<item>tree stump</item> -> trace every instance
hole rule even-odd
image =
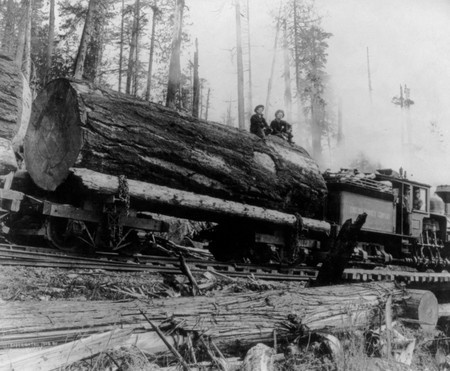
[[[401,316],[411,319],[420,325],[425,332],[431,332],[435,330],[439,315],[439,307],[438,302],[435,296],[431,291],[421,290],[414,290],[408,290],[408,297],[405,301],[404,309]]]

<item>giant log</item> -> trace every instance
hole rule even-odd
[[[25,140],[25,157],[27,169],[35,183],[44,190],[54,190],[66,180],[71,168],[85,168],[99,173],[117,176],[124,175],[129,179],[165,186],[172,188],[290,213],[297,212],[307,217],[317,217],[321,212],[323,199],[326,194],[326,186],[317,165],[304,149],[275,137],[266,141],[250,133],[215,123],[197,119],[156,104],[135,99],[125,95],[96,87],[86,82],[58,79],[48,84],[34,101],[30,123]]]
[[[247,292],[234,294],[218,292],[213,296],[184,297],[125,302],[97,301],[77,302],[69,301],[35,302],[5,302],[0,304],[0,349],[39,346],[50,344],[55,345],[83,337],[119,328],[151,331],[153,330],[142,313],[153,323],[158,325],[163,322],[168,326],[210,337],[223,350],[238,344],[250,346],[260,342],[269,343],[273,341],[274,329],[278,338],[291,340],[306,331],[324,330],[337,331],[369,326],[374,320],[379,320],[378,308],[383,307],[387,299],[391,294],[394,302],[401,303],[403,292],[392,283],[372,283],[309,288],[293,287],[285,290],[274,290],[262,292]]]
[[[32,98],[30,89],[27,81],[11,57],[0,52],[0,137],[12,141],[16,148],[21,145],[26,131],[30,116]]]

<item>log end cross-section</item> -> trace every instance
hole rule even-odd
[[[57,80],[39,95],[34,103],[30,122],[24,144],[25,148],[25,159],[29,173],[36,184],[44,190],[53,190],[66,179],[69,173],[69,168],[73,165],[77,158],[82,145],[80,116],[78,112],[78,105],[76,94],[71,88],[67,80]]]

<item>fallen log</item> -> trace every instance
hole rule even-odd
[[[31,111],[32,95],[27,81],[11,57],[0,52],[0,86],[2,87],[0,90],[0,137],[12,141],[16,150],[22,144],[23,138],[27,129]]]
[[[145,333],[135,333],[129,329],[116,329],[99,334],[95,334],[88,337],[72,341],[61,345],[28,351],[22,351],[18,353],[15,351],[7,351],[0,356],[0,370],[19,370],[23,371],[52,370],[67,366],[83,359],[92,357],[107,350],[117,349],[123,347],[136,346],[142,351],[149,354],[153,354],[166,351],[167,347],[162,341],[156,333],[147,332]],[[177,342],[172,338],[167,339],[174,346]]]
[[[368,326],[372,322],[375,313],[390,294],[397,303],[402,296],[402,292],[391,283],[374,283],[370,284],[340,285],[331,287],[301,288],[250,293],[231,294],[218,294],[214,297],[188,297],[156,299],[146,303],[141,301],[119,302],[78,302],[53,301],[50,306],[48,302],[7,302],[1,304],[0,331],[0,349],[55,344],[75,340],[81,337],[112,330],[116,328],[153,331],[141,312],[153,323],[158,326],[163,322],[170,328],[174,326],[184,331],[197,333],[209,337],[222,349],[228,349],[239,344],[244,347],[260,343],[272,343],[274,330],[280,339],[293,339],[299,335],[299,331],[318,330],[336,331],[343,329]]]
[[[222,199],[218,198],[175,189],[155,184],[132,180],[128,180],[128,191],[131,201],[131,207],[139,211],[151,211],[157,213],[196,220],[208,220],[218,222],[240,219],[245,219],[263,223],[267,223],[295,227],[299,222],[304,229],[328,234],[331,226],[325,222],[305,217],[299,220],[299,216],[278,211]],[[119,191],[119,182],[118,177],[99,173],[87,169],[73,168],[67,181],[57,190],[61,193],[97,198],[102,195],[117,195]],[[24,192],[17,183],[18,190]],[[67,193],[63,190],[72,190]]]
[[[59,79],[48,84],[35,100],[25,142],[25,159],[29,173],[36,184],[46,190],[54,190],[68,177],[70,167],[89,169],[100,173],[118,176],[123,174],[128,178],[228,200],[291,213],[297,212],[306,217],[315,217],[322,212],[323,199],[327,192],[325,183],[317,165],[304,149],[275,137],[266,141],[248,132],[191,117],[156,104],[137,100],[125,95],[100,89],[85,82]]]
[[[436,296],[431,291],[423,290],[416,290],[412,289],[408,291],[408,296],[405,300],[402,316],[406,317],[419,325],[426,332],[431,332],[435,330],[439,315],[439,305]]]

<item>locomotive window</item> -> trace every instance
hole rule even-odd
[[[428,211],[426,210],[427,204],[427,194],[426,189],[418,187],[413,187],[413,209],[415,210],[424,211]]]

